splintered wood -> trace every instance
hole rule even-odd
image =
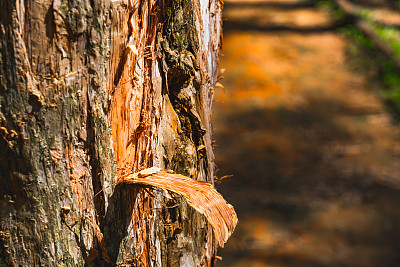
[[[226,242],[234,230],[238,221],[237,216],[232,205],[229,204],[215,189],[211,184],[201,181],[197,181],[185,176],[173,173],[172,171],[162,171],[161,169],[153,167],[144,170],[140,172],[128,175],[118,181],[117,184],[131,184],[152,186],[171,191],[184,197],[188,204],[200,213],[204,215],[213,228],[218,242],[222,248]]]

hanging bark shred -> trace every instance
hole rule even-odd
[[[229,204],[215,189],[210,183],[194,180],[188,177],[168,171],[164,171],[156,167],[152,167],[141,171],[141,172],[131,174],[124,177],[117,182],[117,184],[132,184],[156,187],[176,193],[184,197],[188,204],[200,213],[204,215],[213,228],[218,242],[221,247],[223,247],[225,243],[233,232],[238,222],[237,216],[232,205]]]

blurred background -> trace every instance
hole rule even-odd
[[[400,105],[400,38],[400,1],[371,0],[367,1],[319,1],[273,0],[261,1],[225,0],[223,49],[220,58],[220,80],[215,89],[213,109],[213,121],[218,189],[237,211],[240,222],[224,249],[219,249],[217,266],[297,267],[332,266],[400,266],[400,127],[398,120]]]

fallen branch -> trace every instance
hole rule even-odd
[[[380,50],[390,58],[393,59],[398,70],[400,73],[400,60],[399,58],[387,42],[384,41],[376,32],[372,24],[359,16],[361,9],[357,6],[353,4],[346,0],[336,0],[337,5],[346,13],[346,15],[351,17],[355,20],[354,24],[361,30],[363,34],[370,38]]]

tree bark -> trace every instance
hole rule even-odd
[[[203,216],[187,205],[183,198],[173,194],[170,200],[163,190],[129,185],[115,186],[117,180],[127,174],[154,166],[163,169],[169,169],[197,180],[213,182],[213,156],[211,142],[210,112],[213,88],[217,78],[217,60],[220,43],[222,2],[201,0],[89,1],[44,0],[40,1],[2,0],[0,14],[0,266],[111,266],[117,264],[131,266],[212,266],[215,260],[216,244],[212,229]]]

